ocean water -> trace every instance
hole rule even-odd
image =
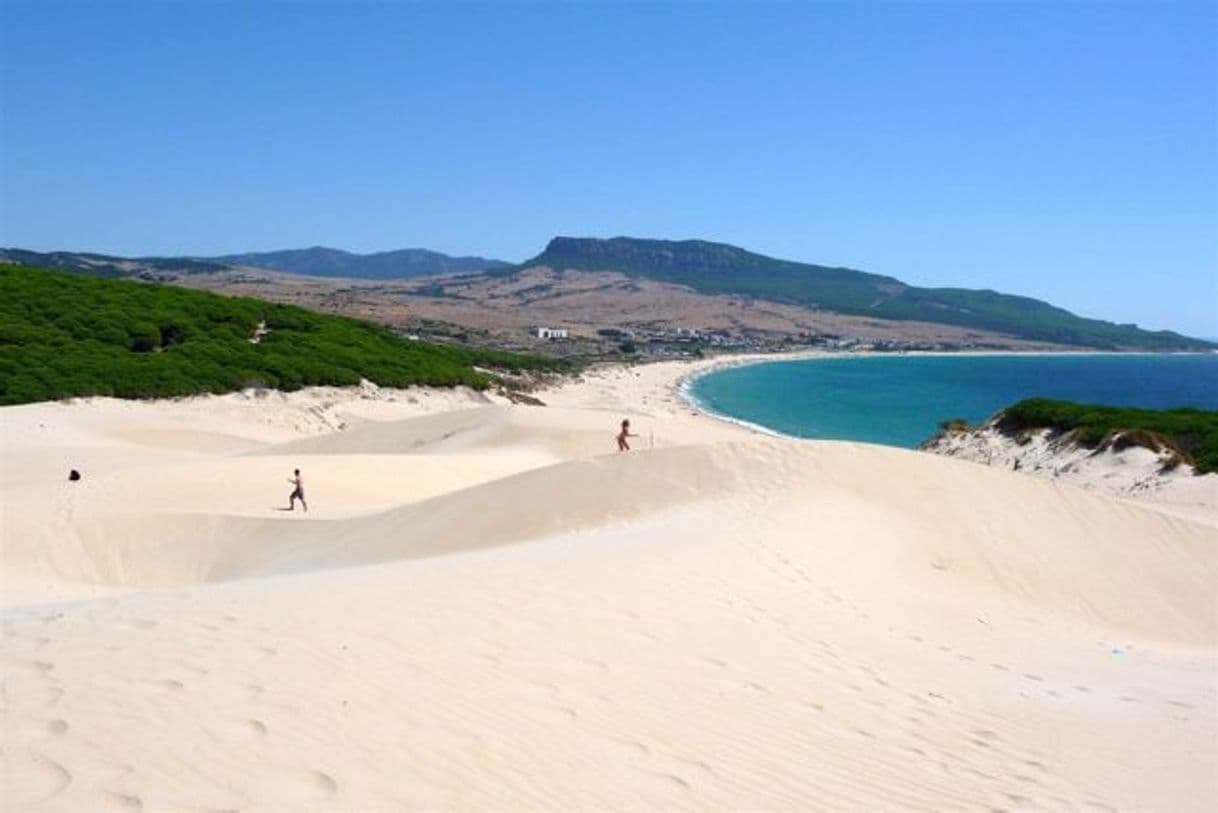
[[[976,423],[1023,398],[1045,397],[1097,404],[1157,408],[1189,406],[1218,410],[1218,355],[1145,355],[975,356],[842,356],[806,360],[768,362],[716,371],[694,379],[686,389],[695,402],[712,412],[795,437],[854,440],[912,448],[933,435],[942,421],[957,417]]]

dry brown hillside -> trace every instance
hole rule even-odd
[[[686,331],[717,332],[729,342],[769,343],[820,335],[875,343],[1041,349],[1054,346],[990,332],[922,322],[902,322],[841,315],[802,306],[765,301],[742,296],[701,294],[682,286],[632,278],[620,273],[531,268],[517,274],[433,277],[397,282],[321,279],[253,269],[180,277],[174,282],[224,293],[255,296],[378,321],[408,332],[447,329],[513,347],[544,344],[529,333],[533,325],[569,328],[572,338],[566,349],[592,351],[615,344],[597,332],[613,328],[648,333]]]

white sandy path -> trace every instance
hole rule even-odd
[[[622,384],[590,397],[577,388],[545,396],[567,408],[493,407],[352,428],[342,433],[132,466],[77,485],[139,492],[137,500],[93,499],[61,482],[4,489],[4,798],[16,810],[512,809],[1212,809],[1218,800],[1216,678],[1218,543],[1213,529],[1058,485],[929,455],[860,445],[761,438],[695,417],[663,387],[631,416],[650,442],[634,455],[600,454],[634,392]],[[260,506],[263,475],[274,479],[291,460],[307,471],[317,515],[258,514],[230,498],[244,492]],[[74,501],[61,525],[38,525],[37,512],[57,499]],[[140,427],[156,430],[156,407],[142,404]],[[60,418],[73,425],[73,407],[39,406]],[[172,470],[207,487],[183,491]]]

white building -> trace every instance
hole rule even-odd
[[[564,339],[569,337],[569,330],[561,328],[537,327],[534,330],[535,337],[543,339]]]

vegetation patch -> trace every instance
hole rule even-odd
[[[494,377],[477,368],[516,372],[561,370],[567,365],[562,360],[502,351],[436,345],[404,340],[387,328],[362,321],[249,298],[232,298],[177,287],[97,277],[0,263],[0,405],[96,395],[137,398],[226,392],[257,385],[287,390],[316,385],[355,385],[363,378],[382,386],[467,386],[482,389],[493,383]],[[262,324],[266,331],[257,342],[251,341]]]
[[[1022,401],[1003,411],[997,420],[997,427],[1005,433],[1014,435],[1038,428],[1069,433],[1081,443],[1098,450],[1110,448],[1116,451],[1134,446],[1147,448],[1157,453],[1169,452],[1168,467],[1184,463],[1191,464],[1199,475],[1218,471],[1218,411],[1183,408],[1162,410],[1091,405],[1037,398]]]

